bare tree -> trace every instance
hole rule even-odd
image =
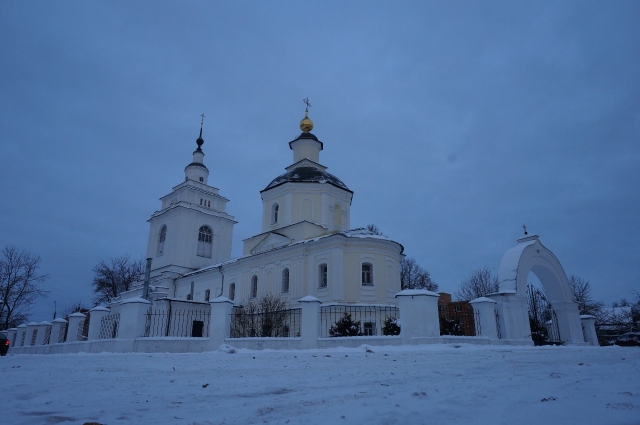
[[[600,323],[604,318],[604,303],[593,300],[591,294],[591,286],[589,281],[573,275],[569,279],[569,283],[573,293],[575,301],[579,306],[580,315],[590,315],[595,316]]]
[[[234,312],[232,333],[234,337],[274,337],[283,336],[282,333],[288,325],[287,320],[290,314],[286,309],[286,301],[278,295],[267,293],[258,300],[250,299],[240,308],[236,308]]]
[[[45,297],[48,292],[38,286],[49,278],[47,274],[39,274],[40,258],[24,250],[20,251],[14,246],[5,246],[0,257],[0,328],[6,329],[17,326],[27,320],[30,311],[35,301],[41,297]]]
[[[143,259],[133,260],[129,254],[120,257],[112,258],[109,265],[103,260],[93,268],[94,276],[92,284],[95,295],[94,302],[97,304],[108,303],[114,298],[131,289],[133,283],[140,280],[144,272],[145,267]]]
[[[378,227],[374,224],[368,224],[366,227],[366,229],[376,235],[385,236]]]
[[[62,317],[68,320],[68,316],[72,314],[77,312],[84,313],[88,312],[91,309],[85,305],[82,301],[76,301],[69,306],[64,309],[62,313]]]
[[[435,292],[438,290],[438,284],[432,281],[430,277],[430,273],[421,267],[414,258],[407,257],[403,257],[400,263],[401,281],[401,289],[426,289]]]
[[[458,290],[454,294],[457,300],[462,301],[469,301],[486,295],[492,293],[497,292],[498,288],[498,283],[497,276],[493,276],[489,268],[487,266],[473,270],[470,274],[461,284]]]

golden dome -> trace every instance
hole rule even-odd
[[[308,117],[308,113],[306,110],[304,119],[302,119],[300,123],[300,127],[303,132],[310,132],[313,128],[313,121]]]

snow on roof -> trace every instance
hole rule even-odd
[[[327,183],[342,189],[352,192],[339,178],[327,172],[314,167],[298,167],[291,171],[289,171],[275,178],[262,192],[288,182],[299,183],[320,183],[322,184]]]
[[[499,265],[498,274],[500,293],[515,293],[517,289],[516,282],[517,275],[520,259],[525,248],[535,243],[537,239],[534,239],[532,238],[523,239],[519,240],[517,245],[505,252]]]
[[[298,300],[300,302],[321,302],[319,299],[310,295],[308,295]]]
[[[424,289],[406,289],[401,291],[396,294],[396,297],[401,296],[418,296],[422,295],[439,297],[440,295],[438,293],[434,292]]]
[[[496,301],[492,299],[485,297],[480,297],[470,301],[470,303],[474,303],[487,302],[496,303]]]

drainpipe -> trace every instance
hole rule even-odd
[[[142,298],[146,300],[148,299],[149,291],[149,281],[151,265],[152,258],[147,258],[146,261],[146,265],[144,281],[143,290],[143,294]]]
[[[224,287],[224,273],[221,265],[220,264],[217,268],[222,277],[221,290],[219,297],[223,295]]]

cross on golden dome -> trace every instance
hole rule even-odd
[[[309,107],[311,107],[311,104],[308,98],[304,98],[303,101],[306,105],[305,113],[305,117],[301,120],[300,125],[301,130],[308,133],[309,132],[313,129],[313,123],[311,119],[309,119],[308,114]]]

